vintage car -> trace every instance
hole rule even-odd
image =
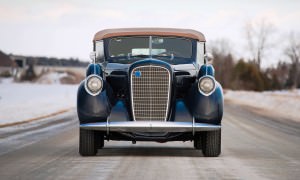
[[[137,142],[135,141],[153,141],[157,142],[178,141],[194,141],[194,148],[201,150],[205,157],[217,157],[221,152],[221,122],[223,114],[223,94],[221,85],[214,79],[214,69],[210,62],[212,57],[205,51],[205,36],[196,30],[164,28],[125,28],[123,29],[106,29],[95,34],[93,41],[93,51],[90,55],[93,61],[87,68],[85,80],[79,85],[77,100],[77,111],[80,124],[79,153],[83,156],[94,156],[104,145],[104,140],[116,140]]]

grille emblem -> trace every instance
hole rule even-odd
[[[141,77],[142,74],[141,71],[135,71],[135,76],[137,77]]]

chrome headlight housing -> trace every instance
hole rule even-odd
[[[211,76],[204,76],[200,78],[198,82],[198,88],[199,92],[206,96],[208,96],[213,93],[216,87],[216,83],[213,77]]]
[[[97,75],[93,74],[89,76],[88,76],[85,81],[85,88],[88,93],[93,96],[94,96],[98,95],[101,91],[103,87],[103,81],[101,77]]]

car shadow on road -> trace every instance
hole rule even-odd
[[[105,147],[107,148],[99,149],[97,155],[98,156],[163,156],[186,157],[203,157],[202,152],[201,150],[197,150],[193,148],[189,148],[171,147]]]

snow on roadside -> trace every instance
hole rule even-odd
[[[56,84],[48,85],[25,83],[0,83],[0,125],[3,124],[18,122],[36,118],[72,108],[76,107],[76,97],[78,85],[64,85]]]
[[[7,78],[0,78],[0,83],[3,84],[10,84],[14,82],[14,79],[11,77]]]
[[[60,84],[61,78],[68,77],[68,73],[66,73],[50,72],[48,73],[47,73],[40,77],[36,82],[36,83],[41,84]]]
[[[299,90],[271,91],[260,92],[246,91],[236,91],[226,90],[225,96],[225,100],[229,100],[237,104],[247,105],[253,107],[263,110],[266,114],[269,113],[275,116],[293,120],[299,122],[300,122],[300,90]]]

